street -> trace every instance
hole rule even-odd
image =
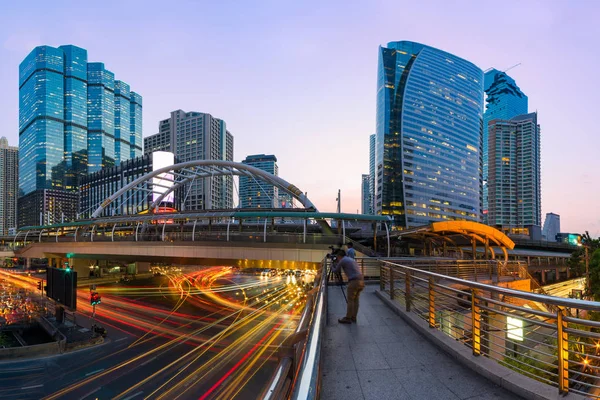
[[[89,289],[78,289],[77,324],[89,328],[95,322],[108,330],[107,341],[102,345],[57,356],[19,361],[4,361],[0,363],[1,399],[131,399],[136,398],[177,399],[211,399],[254,398],[259,395],[277,363],[276,351],[280,343],[294,330],[305,301],[305,289],[310,286],[310,276],[242,273],[229,267],[206,267],[120,284],[108,284],[96,288],[103,300],[96,308],[96,317],[92,321]],[[14,277],[22,286],[24,277]]]

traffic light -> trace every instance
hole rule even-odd
[[[37,289],[40,290],[42,289],[42,281],[38,281],[37,284]]]
[[[90,304],[93,305],[97,305],[101,303],[101,299],[100,295],[96,292],[92,292],[90,298]]]

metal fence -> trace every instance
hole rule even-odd
[[[431,270],[382,260],[380,264],[380,289],[410,312],[427,321],[430,327],[439,330],[470,347],[474,355],[488,357],[509,368],[541,382],[557,387],[560,393],[572,392],[600,399],[600,322],[590,320],[593,313],[600,313],[600,302],[560,298],[495,286],[460,278],[461,274],[452,269],[445,271],[444,267]]]
[[[327,258],[323,260],[320,272],[315,280],[314,287],[307,297],[307,302],[296,331],[284,342],[280,350],[280,362],[268,385],[266,390],[261,396],[263,400],[290,398],[296,400],[310,400],[319,398],[320,389],[321,348],[324,337],[327,309],[327,273],[330,262]]]

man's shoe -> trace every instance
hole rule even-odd
[[[351,324],[352,322],[353,321],[349,318],[343,317],[345,318],[342,318],[338,319],[338,322],[342,324]]]
[[[355,323],[357,322],[357,319],[354,317],[352,317],[351,320],[354,324]]]

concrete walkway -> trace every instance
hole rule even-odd
[[[328,319],[324,345],[324,362],[322,386],[322,400],[347,400],[362,399],[367,400],[408,399],[413,400],[452,399],[491,399],[514,400],[518,397],[457,363],[431,343],[422,337],[378,299],[374,293],[377,286],[367,285],[360,298],[361,302],[357,324],[348,325],[338,324],[337,319],[345,314],[346,305],[340,287],[329,286]]]

